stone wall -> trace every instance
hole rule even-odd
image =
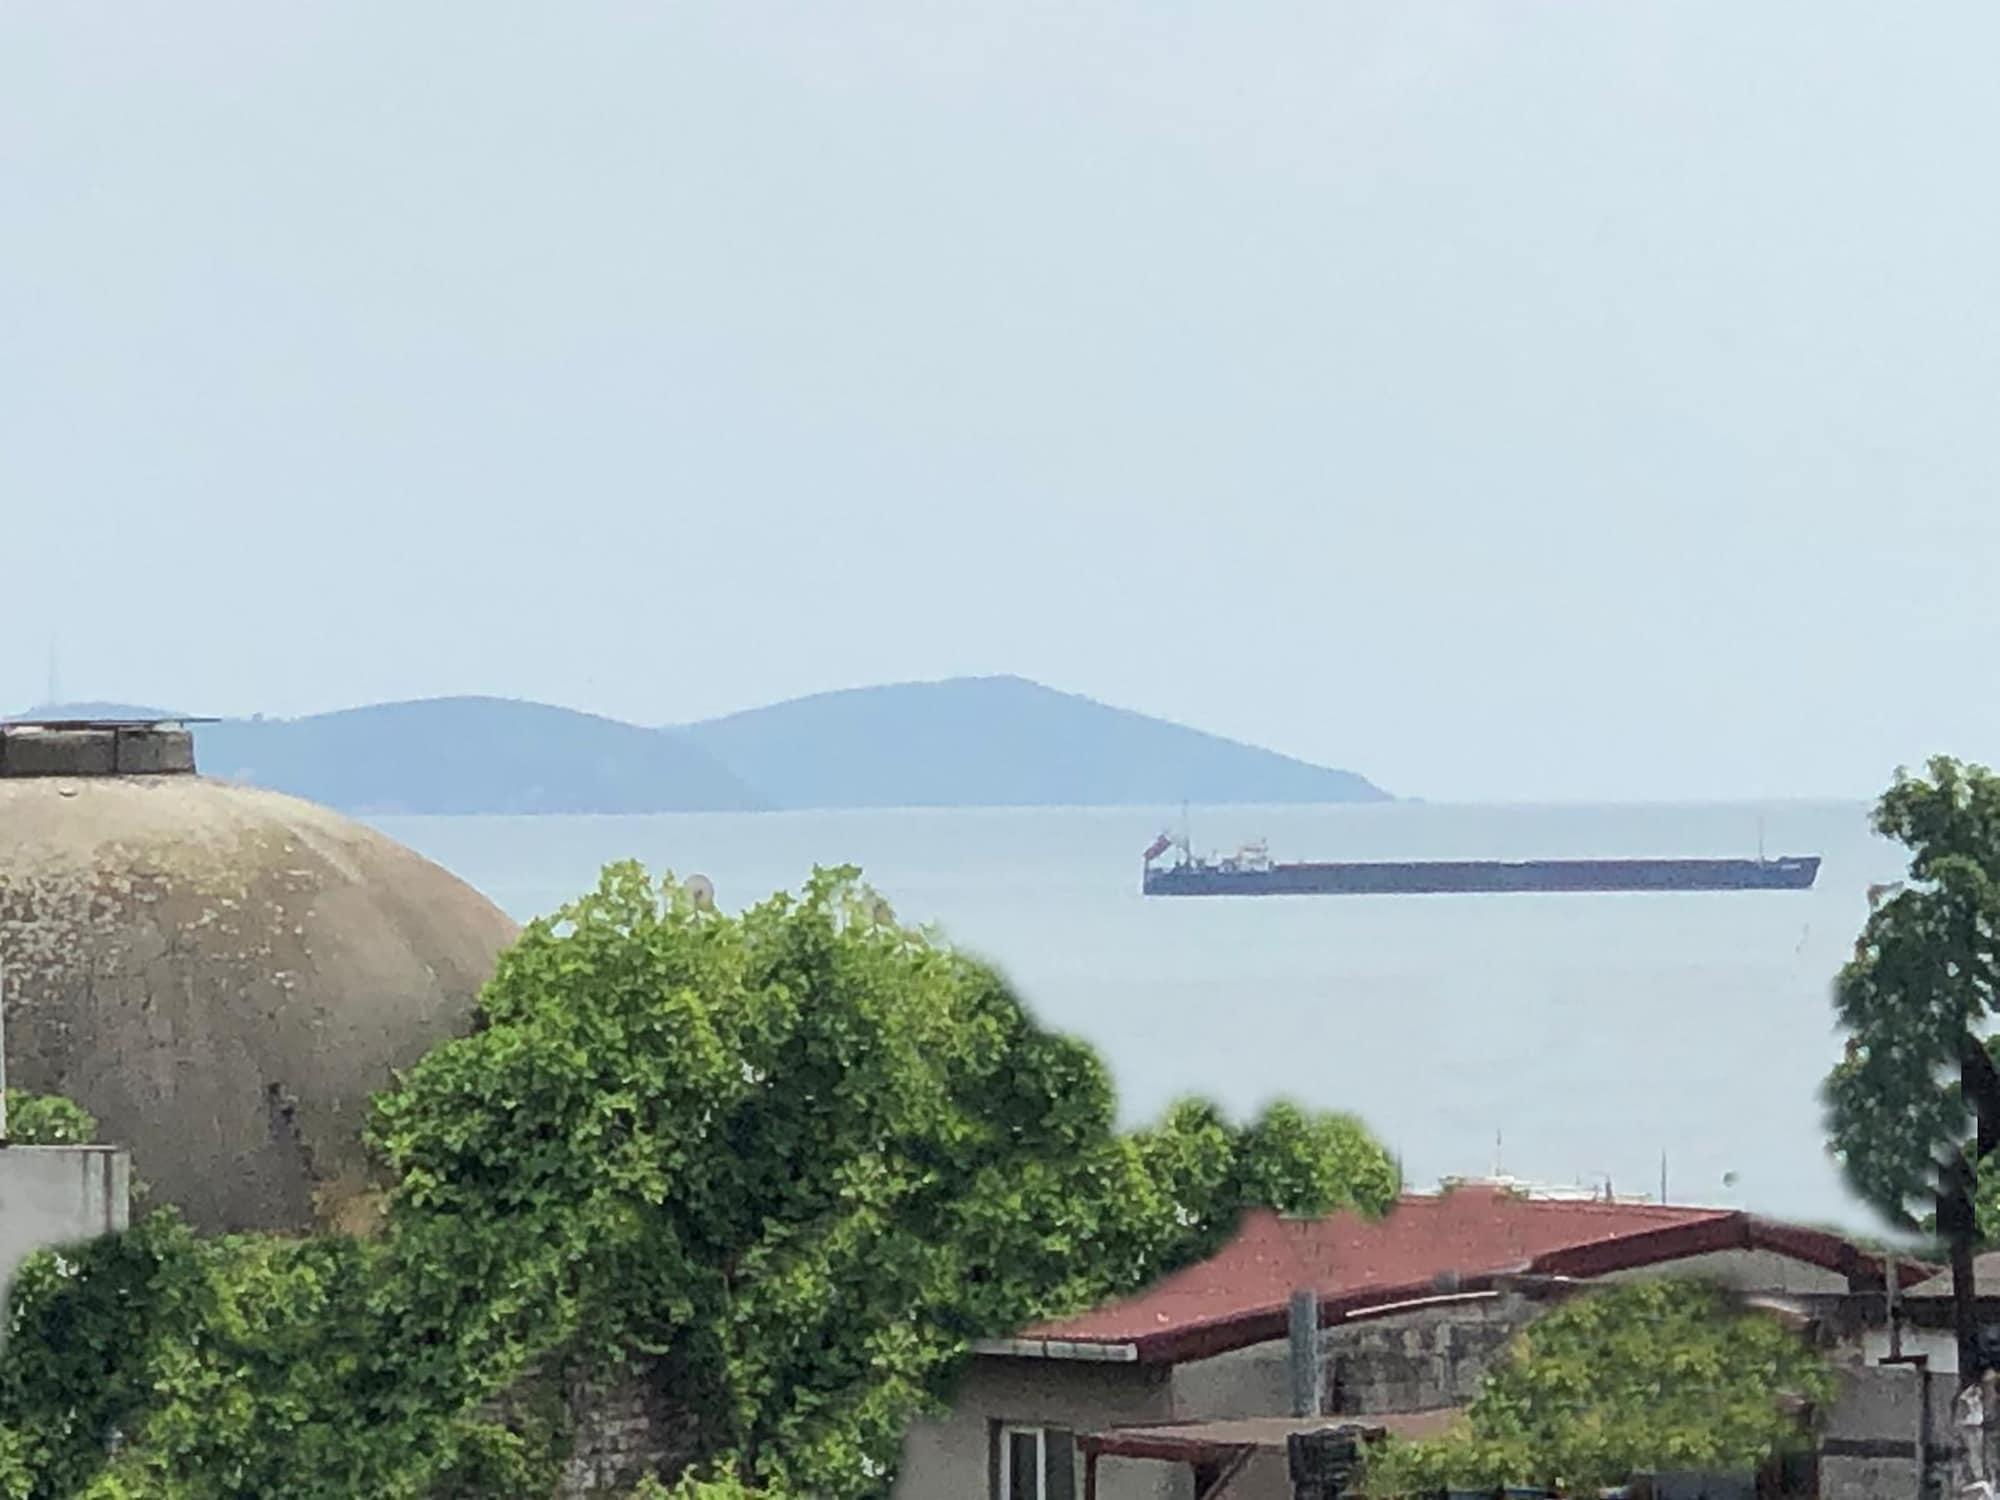
[[[701,1448],[699,1420],[673,1396],[678,1384],[655,1362],[645,1362],[611,1376],[591,1376],[575,1365],[552,1362],[531,1372],[500,1398],[486,1405],[480,1416],[524,1435],[533,1448],[552,1441],[562,1461],[549,1500],[589,1500],[626,1495],[648,1475],[671,1483],[694,1460]]]
[[[558,1500],[577,1500],[626,1493],[648,1474],[671,1480],[683,1470],[699,1450],[699,1423],[670,1397],[668,1382],[656,1366],[644,1365],[613,1380],[592,1380],[571,1376],[563,1380],[564,1403],[570,1426],[570,1449],[559,1483]]]
[[[1323,1335],[1321,1363],[1321,1401],[1325,1411],[1346,1414],[1405,1412],[1467,1404],[1475,1397],[1486,1372],[1498,1361],[1517,1332],[1547,1308],[1547,1304],[1509,1293],[1496,1296],[1444,1302],[1402,1313],[1331,1327]]]

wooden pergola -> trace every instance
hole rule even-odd
[[[1099,1460],[1106,1456],[1152,1460],[1187,1466],[1193,1477],[1196,1500],[1215,1495],[1261,1452],[1287,1453],[1293,1435],[1345,1429],[1366,1444],[1390,1435],[1414,1439],[1434,1437],[1452,1430],[1464,1413],[1459,1407],[1411,1413],[1257,1418],[1123,1427],[1079,1435],[1077,1443],[1084,1457],[1084,1500],[1097,1500]]]

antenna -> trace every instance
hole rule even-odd
[[[46,703],[52,706],[61,703],[57,640],[53,636],[49,643],[46,691]]]
[[[1496,1181],[1504,1176],[1502,1161],[1502,1133],[1499,1127],[1496,1127],[1493,1175]]]
[[[1660,1204],[1665,1205],[1668,1201],[1667,1153],[1663,1147],[1660,1158],[1660,1177],[1659,1200]]]
[[[1765,819],[1760,815],[1758,822],[1758,859],[1760,864],[1766,863],[1765,842]]]

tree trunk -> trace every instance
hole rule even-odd
[[[1973,1244],[1970,1235],[1962,1233],[1953,1236],[1950,1245],[1950,1262],[1952,1275],[1953,1319],[1959,1369],[1958,1385],[1960,1389],[1976,1382],[1980,1373],[1981,1354],[1978,1330]]]
[[[1981,1372],[1974,1261],[1976,1241],[1973,1168],[1963,1155],[1956,1156],[1942,1175],[1937,1204],[1937,1228],[1948,1244],[1952,1280],[1953,1326],[1957,1347],[1957,1388],[1961,1391],[1976,1383]]]
[[[1983,1038],[1968,1031],[1959,1039],[1961,1093],[1975,1124],[1975,1142],[1970,1160],[1962,1153],[1955,1157],[1944,1178],[1944,1189],[1953,1199],[1951,1215],[1947,1219],[1940,1199],[1939,1230],[1948,1236],[1953,1286],[1953,1321],[1958,1350],[1960,1391],[1978,1377],[1979,1354],[1974,1256],[1979,1236],[1976,1205],[1978,1171],[2000,1147],[2000,1074]]]

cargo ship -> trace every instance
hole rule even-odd
[[[1734,858],[1652,858],[1274,863],[1261,842],[1246,845],[1233,856],[1214,860],[1196,859],[1186,841],[1163,834],[1144,852],[1142,890],[1148,896],[1359,895],[1561,892],[1673,892],[1810,889],[1817,877],[1821,856]],[[1157,863],[1170,849],[1178,856],[1168,864]]]

